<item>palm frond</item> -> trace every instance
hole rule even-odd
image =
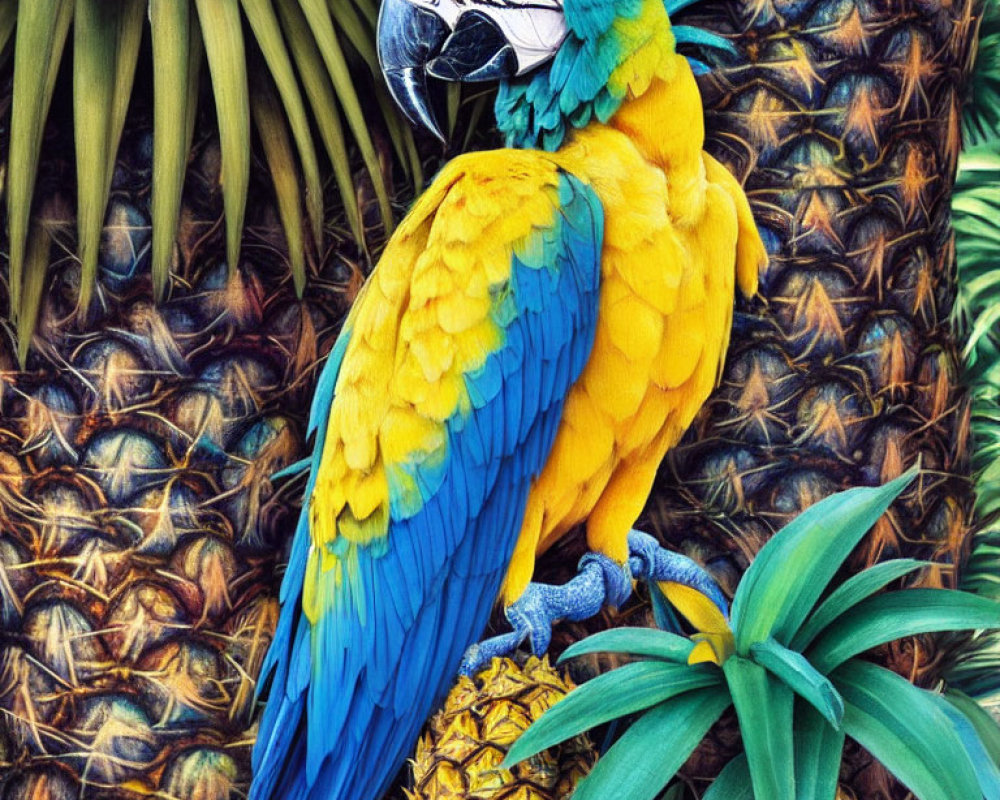
[[[965,382],[972,395],[973,468],[976,481],[975,530],[972,551],[962,576],[962,588],[1000,601],[1000,224],[1000,22],[1000,1],[983,1],[976,59],[963,116],[963,133],[966,144],[973,146],[962,155],[952,204],[958,266],[958,292],[953,319],[956,331],[967,336],[964,352]],[[1000,711],[1000,633],[982,633],[958,648],[947,676],[952,685]]]
[[[301,296],[304,289],[306,277],[305,250],[303,239],[303,219],[300,188],[296,172],[292,147],[288,129],[277,95],[277,91],[264,75],[257,79],[265,84],[253,93],[252,114],[264,151],[275,189],[279,214],[285,230],[293,279],[297,293]]]
[[[1000,140],[1000,2],[996,0],[983,0],[977,54],[969,85],[969,93],[963,120],[963,131],[966,143],[971,146],[978,146]]]
[[[202,42],[197,30],[197,20],[189,2],[173,0],[150,0],[149,13],[153,57],[156,67],[153,74],[154,114],[152,218],[152,245],[151,266],[154,294],[160,300],[167,285],[181,206],[185,168],[192,141],[197,93],[197,81],[202,55]]]
[[[14,68],[8,166],[1,190],[6,192],[12,319],[35,319],[38,307],[25,291],[29,236],[42,137],[68,37],[73,34],[73,85],[78,191],[78,247],[82,270],[79,311],[85,313],[96,281],[100,232],[107,206],[114,162],[131,95],[147,19],[153,63],[140,67],[153,75],[154,112],[152,277],[157,298],[165,292],[173,259],[185,170],[191,147],[200,74],[206,69],[216,106],[222,150],[227,253],[231,269],[237,269],[248,185],[251,108],[275,130],[288,126],[292,148],[276,142],[267,153],[289,245],[303,251],[291,254],[297,286],[304,280],[305,247],[320,247],[324,217],[319,150],[327,155],[351,232],[363,249],[365,232],[352,170],[358,152],[374,190],[383,224],[392,227],[388,154],[378,152],[371,130],[383,130],[399,164],[415,183],[422,180],[420,159],[410,129],[397,113],[382,83],[374,48],[377,4],[369,0],[46,0],[0,0],[0,51],[12,52]],[[294,184],[305,213],[305,227],[311,238],[289,229],[302,216],[291,212],[290,190]],[[268,74],[267,80],[248,80],[247,60],[258,59]]]
[[[1000,224],[1000,148],[996,145],[969,150],[962,156],[953,204],[958,262],[958,295],[955,310],[955,328],[966,333],[965,380],[972,394],[973,467],[976,479],[976,509],[977,529],[973,541],[973,549],[962,577],[962,588],[1000,601],[1000,323]],[[1000,633],[982,633],[960,649],[948,680],[956,687],[984,702],[1000,705]]]
[[[88,308],[98,269],[98,252],[115,159],[124,124],[136,70],[142,33],[143,7],[130,0],[77,0],[75,9],[73,78],[74,84],[74,137],[76,145],[78,184],[78,231],[81,278],[78,310],[83,315]]]
[[[239,0],[195,0],[213,87],[220,135],[223,201],[226,219],[227,259],[231,276],[237,272],[241,245],[242,233],[250,176],[250,107],[245,45],[239,11]]]
[[[991,479],[1000,467],[1000,224],[1000,149],[980,148],[962,155],[953,203],[953,213],[959,274],[959,288],[955,311],[957,324],[968,334],[964,353],[967,382],[973,394],[974,469],[977,476],[977,517],[986,521],[1000,514],[1000,482]],[[967,573],[969,580],[975,579],[974,570]]]
[[[73,13],[72,3],[67,0],[39,0],[18,5],[14,48],[14,76],[6,189],[9,233],[9,289],[12,321],[17,325],[22,315],[23,275],[27,249],[30,214],[44,127]],[[16,0],[6,0],[5,5],[14,4]]]
[[[284,43],[279,21],[269,0],[244,0],[244,9],[276,87],[277,94],[273,91],[271,82],[265,82],[260,91],[263,96],[263,107],[272,107],[272,100],[280,99],[295,141],[305,186],[305,197],[311,232],[317,245],[321,242],[324,217],[321,177],[316,150],[309,127],[309,120],[288,51]],[[304,253],[296,253],[293,257],[304,257]],[[294,169],[294,162],[290,161],[288,165]]]

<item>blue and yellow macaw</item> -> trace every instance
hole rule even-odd
[[[468,672],[528,639],[537,653],[548,645],[552,620],[581,617],[626,600],[638,575],[678,588],[680,601],[698,590],[725,611],[725,600],[704,571],[633,530],[665,452],[677,442],[718,381],[730,334],[735,286],[752,295],[766,255],[740,184],[703,149],[703,110],[691,66],[674,48],[680,38],[716,44],[706,33],[672,28],[668,15],[691,0],[382,0],[379,40],[383,69],[396,100],[414,121],[439,131],[428,98],[428,75],[451,81],[501,80],[495,114],[509,149],[463,155],[446,166],[401,224],[358,298],[320,378],[308,430],[316,435],[303,508],[281,591],[282,614],[261,676],[267,700],[253,757],[252,799],[375,800],[386,790],[432,709],[461,668]],[[583,521],[590,549],[578,577],[562,588],[530,583],[536,555]],[[500,596],[514,631],[473,647]]]

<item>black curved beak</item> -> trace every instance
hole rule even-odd
[[[427,64],[427,70],[430,74],[443,80],[473,82],[495,80],[512,77],[517,74],[517,58],[514,50],[497,24],[477,9],[463,14],[442,48],[440,54]]]
[[[460,16],[453,32],[443,19],[428,9],[416,6],[407,0],[383,0],[378,24],[378,52],[381,66],[394,99],[413,124],[424,127],[441,140],[445,138],[433,111],[427,80],[428,75],[447,81],[484,81],[512,77],[517,74],[518,66],[516,53],[498,26],[486,15],[474,10],[467,11]]]
[[[445,138],[432,110],[425,68],[426,64],[437,54],[451,32],[444,20],[432,12],[416,6],[405,0],[382,0],[377,35],[379,60],[390,90],[396,102],[413,124],[427,129],[443,142]]]

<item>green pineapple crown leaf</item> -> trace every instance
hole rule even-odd
[[[364,235],[358,198],[352,182],[350,148],[356,148],[372,181],[382,219],[388,227],[392,220],[389,190],[369,128],[370,118],[359,97],[359,87],[370,82],[397,158],[417,186],[422,179],[420,162],[410,129],[399,118],[382,84],[373,45],[377,11],[375,0],[101,0],[0,0],[0,50],[13,55],[13,84],[9,149],[3,183],[9,232],[9,285],[12,317],[19,335],[19,355],[23,364],[38,314],[43,278],[33,274],[46,266],[48,246],[33,241],[47,229],[31,212],[44,129],[67,43],[72,33],[73,120],[78,180],[78,253],[82,267],[79,313],[86,313],[96,279],[100,241],[115,160],[148,27],[151,46],[154,120],[152,199],[152,277],[157,298],[165,291],[179,220],[182,188],[194,131],[199,79],[205,64],[211,80],[221,141],[227,257],[231,271],[237,268],[249,181],[251,126],[256,126],[274,185],[296,287],[301,291],[305,280],[306,230],[319,249],[324,221],[322,180],[313,129],[328,156],[352,234],[363,245]]]
[[[859,741],[922,800],[1000,795],[1000,730],[978,705],[960,696],[944,696],[917,688],[890,671],[858,658],[867,650],[906,636],[943,631],[1000,628],[1000,603],[964,592],[937,589],[910,589],[881,593],[887,585],[927,565],[910,559],[885,562],[849,578],[830,592],[830,584],[856,545],[919,473],[916,468],[882,487],[850,489],[817,502],[771,538],[749,567],[734,596],[730,648],[716,649],[715,664],[698,663],[703,644],[657,629],[621,628],[597,634],[568,648],[562,659],[598,652],[615,652],[643,658],[585,683],[544,715],[511,748],[505,767],[591,728],[628,714],[641,714],[578,787],[574,800],[614,796],[634,800],[656,797],[727,708],[734,704],[745,749],[724,771],[705,797],[714,800],[754,796],[785,800],[833,800],[846,735]]]

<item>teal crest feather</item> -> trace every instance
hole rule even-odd
[[[594,120],[605,123],[613,116],[625,99],[625,90],[615,91],[609,84],[615,71],[631,54],[615,26],[615,20],[634,19],[642,12],[643,0],[567,0],[564,7],[569,34],[554,59],[542,68],[519,78],[501,83],[495,106],[497,123],[508,147],[525,148],[537,147],[553,152],[560,147],[569,131],[582,128]],[[675,43],[735,53],[732,43],[717,34],[688,26],[672,26]],[[665,7],[669,16],[701,0],[667,0]],[[702,62],[688,58],[697,74],[708,69]]]

